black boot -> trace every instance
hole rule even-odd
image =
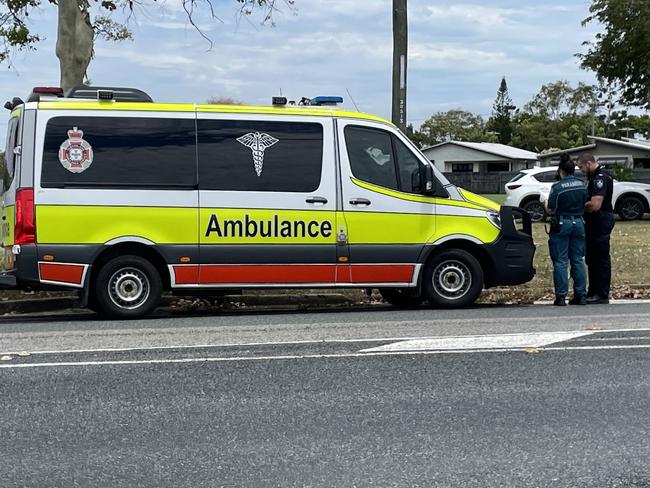
[[[586,298],[583,296],[574,296],[569,302],[570,305],[586,305],[587,303]]]
[[[554,306],[566,306],[565,296],[561,295],[556,295],[555,301],[553,303]]]

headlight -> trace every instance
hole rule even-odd
[[[500,214],[496,212],[492,211],[485,212],[488,219],[493,225],[499,229],[503,228],[502,227],[501,223]]]

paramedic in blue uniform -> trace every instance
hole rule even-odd
[[[609,297],[611,277],[610,236],[615,223],[612,204],[613,188],[613,178],[596,161],[592,154],[585,153],[580,155],[577,162],[579,167],[588,178],[588,200],[585,207],[586,239],[586,260],[588,268],[589,285],[588,289],[587,304],[609,303]]]
[[[553,185],[545,206],[547,211],[551,216],[551,227],[549,233],[549,250],[553,265],[553,277],[555,292],[555,298],[554,305],[561,306],[566,305],[566,298],[568,291],[568,264],[571,263],[571,277],[573,281],[573,296],[569,303],[573,305],[586,305],[586,276],[584,260],[585,252],[585,227],[583,216],[587,199],[587,188],[584,182],[574,176],[575,164],[567,154],[562,154],[558,168],[558,173],[560,180]]]

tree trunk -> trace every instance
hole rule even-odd
[[[58,28],[56,48],[56,54],[60,62],[61,87],[65,91],[83,83],[87,68],[92,58],[93,50],[94,33],[89,21],[87,9],[84,0],[58,0]]]

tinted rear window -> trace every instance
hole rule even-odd
[[[41,185],[45,187],[103,187],[136,188],[140,187],[181,188],[196,186],[196,154],[195,121],[191,119],[114,117],[55,117],[48,122],[45,136]],[[81,149],[92,148],[92,160],[89,165],[86,157],[82,163],[85,168],[77,172],[68,170],[61,161],[61,151],[71,147],[69,141],[74,141],[78,144],[80,139],[87,143]]]
[[[262,191],[285,192],[313,192],[320,186],[323,151],[323,126],[315,123],[276,122],[268,121],[198,120],[198,147],[200,188],[207,190]]]

